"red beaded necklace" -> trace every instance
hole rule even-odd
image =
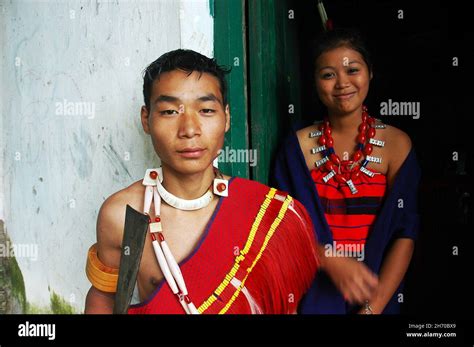
[[[375,124],[375,119],[369,116],[367,108],[362,105],[362,121],[358,128],[359,133],[356,139],[357,143],[357,148],[346,165],[344,174],[341,170],[342,162],[334,150],[334,141],[332,137],[332,131],[329,120],[326,118],[318,127],[319,131],[310,133],[310,137],[319,137],[318,141],[319,147],[312,148],[311,153],[322,153],[323,158],[315,162],[315,166],[329,173],[323,177],[324,182],[328,182],[331,178],[340,184],[347,184],[353,194],[358,193],[352,179],[358,178],[361,172],[373,178],[374,173],[365,168],[370,161],[378,163],[382,163],[380,158],[370,156],[373,150],[373,144],[380,146],[384,145],[383,141],[373,140],[376,133]],[[359,165],[360,159],[364,159],[363,163]]]

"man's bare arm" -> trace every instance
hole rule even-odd
[[[115,293],[108,293],[101,291],[96,288],[92,286],[88,292],[86,299],[85,310],[84,314],[112,314],[114,306],[114,299]]]
[[[123,228],[125,217],[125,210],[118,196],[114,195],[105,201],[100,210],[97,222],[97,251],[99,260],[106,266],[118,269],[120,264],[120,253]],[[113,312],[115,293],[108,293],[91,286],[86,298],[85,309],[85,314],[99,314],[97,313],[110,314]]]

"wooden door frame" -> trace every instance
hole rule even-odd
[[[228,98],[231,114],[231,126],[225,137],[224,149],[243,150],[249,150],[248,108],[247,91],[246,24],[245,11],[246,0],[210,0],[211,13],[214,18],[214,56],[220,65],[231,67],[232,71],[227,77],[228,87]],[[219,162],[219,168],[228,175],[250,178],[249,163],[243,162]]]

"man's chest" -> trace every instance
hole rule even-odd
[[[175,259],[178,264],[188,257],[197,247],[207,228],[211,215],[205,214],[190,216],[169,216],[167,217],[165,213],[162,217],[162,233]],[[158,263],[154,249],[149,235],[147,235],[137,279],[140,297],[142,301],[150,297],[158,286],[163,280],[163,273]]]

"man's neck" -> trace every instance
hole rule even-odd
[[[183,174],[164,164],[162,165],[163,175],[163,185],[166,190],[177,197],[188,200],[199,198],[206,193],[213,181],[214,177],[214,172],[212,164],[205,170],[194,174]]]

